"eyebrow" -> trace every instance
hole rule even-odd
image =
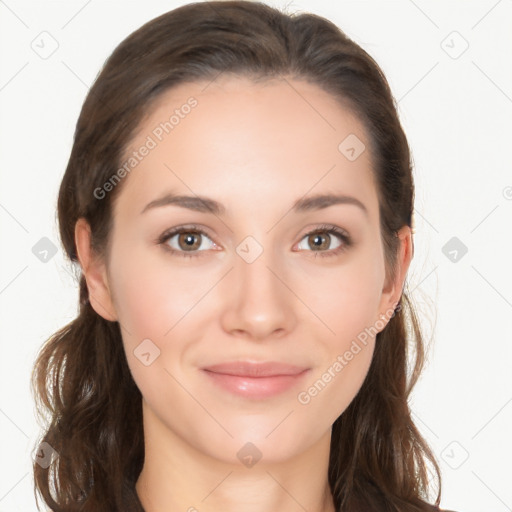
[[[203,213],[209,213],[220,216],[226,213],[226,208],[220,202],[204,196],[197,196],[177,195],[173,193],[168,193],[163,196],[148,203],[141,212],[141,215],[152,209],[173,205]],[[333,194],[319,194],[308,197],[297,199],[292,206],[292,211],[299,213],[317,210],[324,209],[333,205],[344,204],[358,206],[368,216],[368,211],[366,207],[361,201],[354,197],[345,195]]]

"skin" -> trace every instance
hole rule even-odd
[[[146,458],[136,489],[147,512],[174,510],[269,512],[334,511],[327,476],[331,426],[354,398],[366,377],[374,350],[375,334],[308,404],[298,402],[298,393],[311,387],[365,329],[377,324],[382,331],[401,295],[412,254],[411,229],[405,225],[401,230],[396,279],[386,277],[379,223],[378,201],[368,149],[351,162],[337,148],[351,132],[370,147],[362,124],[329,95],[316,86],[293,78],[256,84],[247,79],[223,76],[212,82],[183,84],[166,92],[142,124],[129,149],[139,148],[155,127],[194,95],[199,104],[125,177],[114,207],[114,221],[109,258],[104,260],[90,252],[90,231],[83,218],[76,223],[75,236],[79,257],[87,282],[92,307],[107,320],[120,322],[129,368],[142,394]],[[285,362],[311,368],[306,378],[293,389],[262,401],[233,396],[213,385],[201,369],[206,365],[239,359]],[[221,202],[227,210],[223,215],[192,211],[172,204],[140,214],[145,205],[170,190],[180,194],[206,196]],[[186,258],[167,251],[155,241],[167,229],[194,223],[209,235],[198,235],[196,257]],[[306,234],[325,223],[347,230],[354,242],[341,253],[325,258]],[[352,204],[337,204],[321,210],[292,213],[293,202],[304,196],[334,192],[355,197],[365,205],[367,213]],[[251,236],[264,248],[260,256],[250,264],[235,251],[246,236]],[[161,353],[148,367],[133,352],[148,337]],[[236,453],[250,441],[263,455],[251,468],[241,463]],[[326,238],[321,252],[332,252],[346,242],[322,232]],[[165,244],[185,253],[187,245],[176,235]]]

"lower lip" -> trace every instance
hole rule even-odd
[[[310,370],[306,370],[297,375],[284,375],[264,377],[257,377],[237,376],[212,372],[204,370],[205,374],[223,389],[234,394],[248,398],[257,399],[265,399],[283,393],[297,385]]]

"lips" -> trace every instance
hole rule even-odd
[[[246,361],[236,361],[234,362],[222,363],[209,366],[204,368],[204,370],[227,375],[251,377],[252,378],[282,376],[290,376],[297,375],[307,370],[307,368],[278,362],[257,363]]]
[[[293,365],[276,362],[259,363],[244,361],[239,361],[212,365],[202,369],[208,380],[231,395],[236,395],[245,399],[261,400],[282,394],[298,386],[310,369]]]

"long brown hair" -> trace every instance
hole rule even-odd
[[[256,80],[284,76],[306,80],[325,90],[356,114],[367,130],[378,192],[382,242],[389,276],[395,274],[399,244],[396,232],[404,225],[411,226],[414,198],[412,167],[408,144],[397,115],[396,104],[383,73],[373,58],[328,20],[313,14],[287,14],[264,4],[250,1],[215,1],[186,4],[151,20],[122,41],[108,58],[86,98],[77,123],[73,146],[58,196],[58,222],[63,247],[70,260],[78,262],[73,232],[78,219],[83,216],[91,227],[93,251],[105,257],[112,228],[113,201],[122,188],[123,181],[100,200],[94,192],[111,178],[145,115],[162,93],[183,82],[213,80],[221,73],[232,73]],[[134,488],[144,462],[141,394],[131,376],[124,351],[119,324],[102,319],[90,306],[85,278],[81,273],[78,317],[50,337],[43,346],[34,365],[32,384],[39,418],[47,424],[37,446],[55,450],[50,463],[34,460],[35,491],[53,511],[144,511]],[[436,480],[437,494],[435,505],[440,504],[441,476],[436,459],[413,422],[407,399],[424,365],[425,349],[415,310],[404,288],[399,308],[378,336],[370,369],[358,394],[333,425],[328,477],[336,511],[431,511],[429,474]]]

